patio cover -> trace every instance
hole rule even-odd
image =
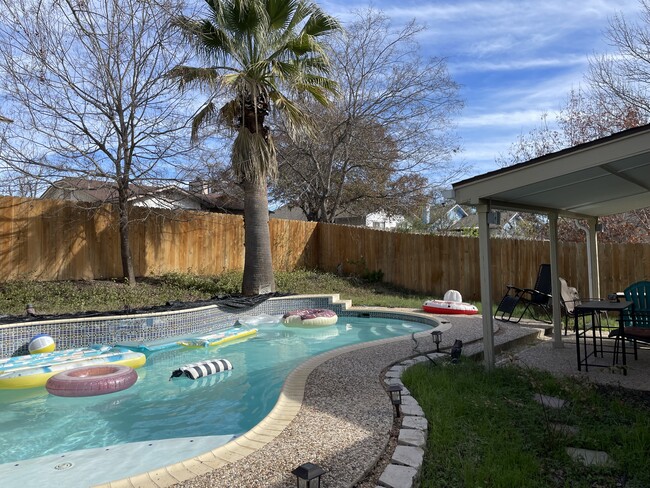
[[[491,311],[490,243],[488,221],[491,210],[511,210],[547,214],[550,227],[550,256],[553,290],[554,345],[562,348],[562,330],[559,292],[557,253],[557,216],[587,220],[589,229],[587,242],[590,296],[600,296],[598,266],[597,241],[598,217],[620,213],[650,206],[650,125],[645,125],[528,161],[461,181],[453,184],[453,198],[457,203],[476,207],[479,217],[480,279],[483,311]],[[494,366],[493,318],[491,313],[483,313],[485,363],[488,370]]]

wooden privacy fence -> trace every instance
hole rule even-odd
[[[478,242],[477,238],[406,234],[340,225],[271,219],[270,227],[275,270],[303,268],[360,275],[381,270],[384,281],[434,297],[441,297],[447,289],[458,289],[465,299],[477,300],[480,296]],[[65,280],[118,278],[122,276],[116,213],[109,204],[95,211],[69,202],[0,197],[0,278],[5,279]],[[228,270],[243,270],[244,242],[243,220],[240,216],[184,211],[165,211],[135,208],[130,234],[136,276],[148,276],[171,272],[216,275]],[[533,286],[539,264],[549,261],[549,242],[493,238],[491,242],[494,300],[499,299],[507,282],[528,288]],[[602,294],[622,290],[630,283],[650,278],[650,245],[630,244],[600,244],[599,249]],[[559,273],[585,297],[588,293],[586,245],[582,243],[559,243]]]

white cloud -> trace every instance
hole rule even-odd
[[[510,131],[514,128],[528,127],[539,123],[543,112],[536,110],[518,110],[520,111],[500,112],[493,112],[485,114],[470,115],[460,117],[457,121],[458,127],[463,129],[484,128],[494,128],[492,127],[506,128]]]
[[[539,57],[493,60],[468,59],[459,62],[449,61],[448,65],[451,73],[474,72],[507,71],[532,69],[576,67],[585,68],[588,63],[587,57],[582,55],[570,54],[560,55],[553,57]]]

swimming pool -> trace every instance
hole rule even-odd
[[[336,326],[308,329],[275,325],[257,326],[258,335],[248,340],[215,348],[161,350],[148,355],[147,365],[137,370],[141,379],[130,389],[105,396],[82,398],[65,398],[48,395],[44,389],[0,392],[0,462],[17,467],[24,460],[45,456],[102,448],[107,451],[115,446],[169,440],[190,439],[198,453],[185,448],[165,450],[165,455],[157,455],[155,461],[159,466],[182,460],[206,450],[204,440],[214,448],[249,430],[262,420],[275,405],[283,383],[290,371],[309,357],[343,346],[415,333],[430,329],[429,325],[392,319],[340,317]],[[184,378],[169,379],[172,371],[182,365],[202,360],[224,358],[233,363],[233,370],[194,381]],[[120,469],[120,477],[138,473],[156,467],[139,463],[130,474],[127,469]],[[94,471],[93,484],[115,479],[114,473],[101,476]]]

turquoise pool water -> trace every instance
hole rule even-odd
[[[124,391],[102,396],[79,398],[66,398],[49,395],[44,388],[0,392],[0,464],[67,452],[155,440],[209,436],[223,436],[226,440],[245,433],[262,420],[275,405],[285,378],[300,363],[312,356],[347,345],[414,333],[430,329],[429,325],[389,319],[339,317],[337,325],[311,329],[288,327],[280,324],[259,326],[257,335],[245,341],[216,347],[195,349],[183,348],[162,350],[148,354],[146,366],[138,369],[139,380],[134,386]],[[183,365],[203,360],[217,358],[228,359],[233,365],[233,370],[193,381],[185,377],[170,379],[171,372]],[[189,457],[180,452],[177,461]]]

